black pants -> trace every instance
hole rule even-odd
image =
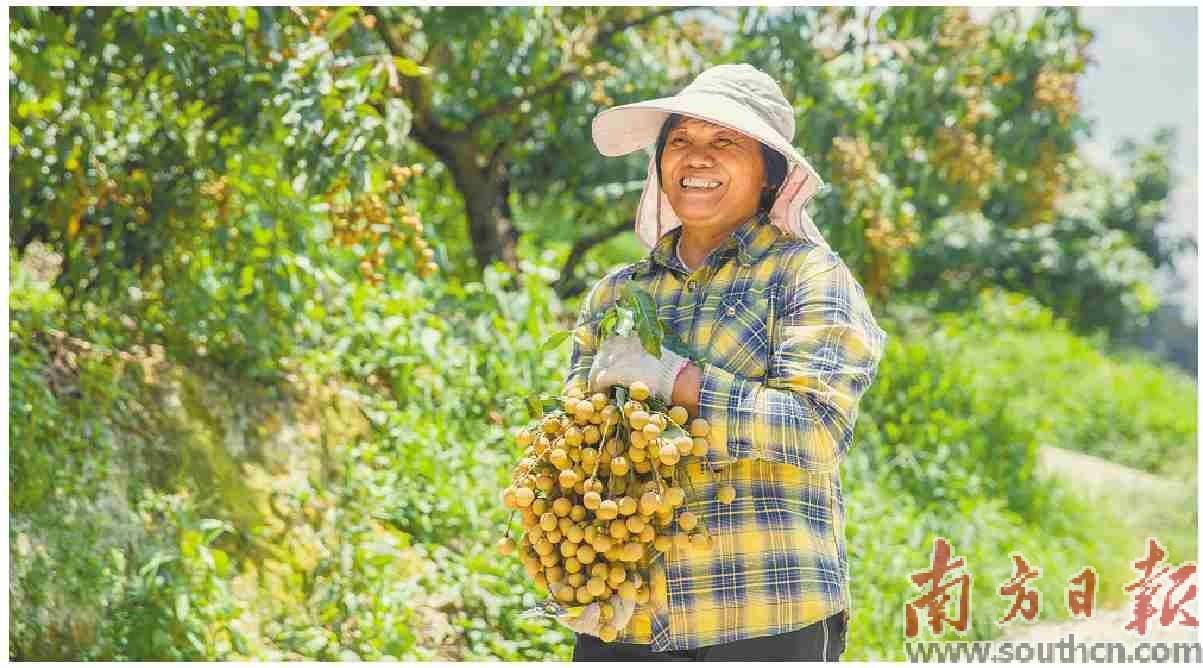
[[[798,630],[779,635],[753,638],[688,650],[673,650],[662,652],[652,652],[647,644],[607,643],[592,635],[576,633],[573,661],[625,661],[638,660],[661,661],[746,661],[769,660],[820,661],[837,661],[846,648],[847,629],[845,611]]]

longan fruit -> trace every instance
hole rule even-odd
[[[547,540],[554,544],[561,542],[563,537],[561,532],[557,528],[545,534]]]
[[[559,517],[557,527],[559,531],[563,534],[565,534],[569,528],[575,525],[575,524],[570,518],[566,517]]]
[[[649,441],[658,438],[662,431],[661,427],[653,422],[650,422],[641,429],[642,433],[646,436]]]
[[[575,599],[575,587],[570,584],[562,584],[558,589],[555,594],[557,600],[562,603],[572,603]]]
[[[610,570],[606,577],[606,580],[611,587],[619,587],[626,579],[626,570],[622,567],[617,565]]]
[[[516,546],[514,540],[508,537],[502,537],[497,543],[497,549],[504,557],[513,554]]]
[[[658,467],[661,476],[665,478],[671,478],[675,477],[676,469],[672,466],[666,464],[660,463]]]
[[[651,515],[660,509],[662,501],[660,495],[652,491],[648,491],[641,496],[639,502],[639,512],[646,515]]]
[[[649,457],[653,462],[658,461],[660,451],[663,445],[662,441],[658,439],[653,439],[648,441],[646,447]]]
[[[709,450],[710,446],[709,440],[704,437],[692,437],[693,444],[691,449],[691,453],[693,456],[702,457],[706,455]]]
[[[613,520],[609,527],[609,532],[610,536],[617,540],[624,540],[629,534],[626,524],[623,520]]]
[[[613,458],[610,463],[610,467],[611,475],[616,476],[625,476],[631,468],[626,458],[619,456]]]
[[[599,617],[604,622],[608,622],[613,619],[614,613],[615,612],[612,605],[608,603],[602,603],[599,609]]]
[[[557,528],[558,522],[554,513],[550,512],[544,512],[540,517],[540,526],[545,532],[549,532]]]
[[[623,546],[621,561],[631,562],[635,562],[642,558],[643,554],[643,545],[640,543],[628,543]]]
[[[537,558],[533,563],[531,562],[524,563],[524,568],[528,575],[533,578],[540,572],[542,568]]]
[[[629,533],[632,534],[637,535],[642,532],[644,527],[646,526],[644,521],[639,515],[634,515],[626,518],[626,527]]]
[[[644,381],[634,381],[629,388],[630,397],[637,401],[644,401],[650,397],[650,388]]]
[[[699,437],[704,437],[708,435],[710,431],[710,424],[703,418],[695,418],[690,424],[689,431],[692,436]]]
[[[587,483],[587,487],[592,491],[596,491],[599,495],[605,491],[605,485],[599,479],[593,478]]]
[[[535,500],[534,491],[527,487],[519,487],[514,494],[517,505],[522,508],[529,507],[533,502]]]
[[[575,557],[581,564],[590,564],[595,560],[596,556],[594,548],[586,544],[578,547]]]
[[[543,419],[541,426],[544,433],[550,435],[554,435],[560,432],[561,428],[561,424],[558,419],[552,416],[548,416]]]
[[[646,425],[650,423],[651,417],[646,411],[641,410],[637,410],[627,415],[631,430],[642,430]]]
[[[598,452],[595,448],[589,447],[581,448],[581,463],[587,468],[592,468],[598,457]]]
[[[581,522],[587,517],[587,510],[585,506],[576,503],[570,510],[569,516],[574,522]]]
[[[599,506],[596,511],[597,518],[607,520],[617,517],[619,510],[618,503],[608,498],[607,500],[601,501]]]
[[[687,409],[680,405],[669,408],[668,416],[672,422],[683,427],[687,424],[689,417]]]
[[[557,565],[546,569],[546,576],[549,583],[558,583],[562,582],[565,574],[561,566]]]
[[[646,459],[643,461],[638,462],[634,464],[635,471],[639,474],[645,474],[649,473],[652,469],[652,464],[650,460]]]
[[[587,579],[584,574],[580,572],[570,574],[566,578],[566,582],[574,588],[583,586]]]
[[[533,548],[540,557],[551,553],[555,549],[553,543],[545,539],[541,539],[533,545]]]
[[[502,490],[500,497],[503,506],[509,509],[517,509],[518,507],[515,488],[511,486]]]
[[[540,516],[549,511],[548,504],[548,500],[544,498],[537,498],[531,505],[531,511]]]
[[[533,578],[534,584],[540,589],[546,589],[548,584],[545,574],[542,572],[537,572]]]
[[[681,487],[673,486],[667,489],[665,495],[665,500],[670,508],[674,508],[683,505],[685,498],[685,492]]]
[[[552,509],[555,515],[561,518],[567,517],[573,506],[572,502],[567,497],[561,497],[552,502]]]
[[[569,574],[575,574],[580,572],[583,567],[578,557],[574,556],[575,557],[569,557],[564,560],[563,565],[564,570]],[[579,554],[579,548],[578,550],[578,556]]]
[[[587,491],[583,496],[583,503],[585,508],[591,510],[598,511],[600,506],[603,502],[600,494],[596,491]]]
[[[595,411],[601,411],[610,404],[608,398],[605,393],[597,392],[590,397],[590,400]]]
[[[618,635],[618,631],[615,626],[609,623],[604,623],[599,629],[599,638],[603,641],[608,643],[615,641]]]
[[[716,496],[719,501],[724,504],[729,504],[733,502],[736,497],[736,489],[732,486],[726,485],[719,489]]]
[[[591,544],[596,551],[604,553],[611,549],[614,543],[608,535],[603,535],[599,534]]]
[[[525,428],[520,428],[515,437],[516,443],[521,447],[526,447],[532,444],[534,440],[534,436],[532,432]]]
[[[560,563],[560,557],[554,552],[546,555],[542,555],[539,559],[541,565],[545,568],[553,567]]]
[[[583,428],[584,442],[589,445],[593,445],[601,440],[601,433],[597,426],[591,424]]]
[[[667,466],[672,466],[680,461],[680,454],[675,444],[670,442],[660,449],[659,458],[661,463]]]
[[[642,448],[632,448],[628,451],[627,455],[630,461],[635,464],[641,463],[646,461],[648,456],[647,451]]]
[[[540,474],[536,480],[536,487],[541,491],[546,493],[551,491],[555,485],[555,478],[547,474]]]
[[[629,496],[623,496],[618,502],[618,508],[620,513],[626,516],[633,515],[638,512],[638,504],[635,498]]]
[[[565,489],[572,489],[578,480],[579,479],[577,473],[572,469],[566,469],[560,472],[559,479],[560,486]]]
[[[601,578],[603,579],[607,578],[609,571],[609,564],[602,562],[596,562],[590,567],[589,572],[591,577]]]
[[[677,519],[678,524],[684,531],[689,531],[696,527],[698,523],[698,519],[696,515],[688,510],[680,514]]]
[[[600,597],[606,590],[606,583],[603,579],[594,577],[589,579],[586,586],[590,594],[594,597]]]
[[[583,605],[586,605],[592,602],[593,598],[585,585],[576,589],[576,598],[577,602]]]
[[[559,544],[559,550],[561,555],[566,558],[575,556],[578,549],[578,544],[568,540],[562,540]]]
[[[578,427],[574,425],[565,432],[564,437],[565,443],[570,446],[580,446],[583,441],[583,433]]]
[[[572,489],[572,493],[578,495],[583,495],[585,491],[584,480],[579,478],[578,480]],[[577,476],[583,476],[580,472]]]
[[[655,537],[654,544],[655,549],[660,552],[668,552],[672,545],[672,538],[667,535],[660,535]]]
[[[644,543],[652,543],[656,537],[656,532],[654,528],[650,523],[646,523],[638,537],[639,542]]]

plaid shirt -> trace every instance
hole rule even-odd
[[[696,551],[675,547],[651,565],[652,598],[640,607],[616,641],[652,645],[653,651],[680,650],[790,632],[851,608],[844,531],[844,504],[838,468],[852,441],[859,399],[873,382],[887,337],[870,312],[862,289],[835,252],[786,236],[759,214],[742,223],[693,273],[682,265],[675,250],[681,227],[663,236],[647,258],[609,272],[582,301],[565,386],[586,381],[598,345],[596,323],[617,299],[622,282],[630,280],[645,289],[658,304],[658,315],[703,362],[698,414],[710,423],[712,448],[705,461],[689,457],[686,507],[700,516],[715,540],[710,550]],[[738,493],[730,506],[717,502],[716,491],[729,483]]]

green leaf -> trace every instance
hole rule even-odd
[[[539,348],[539,353],[542,354],[555,349],[566,339],[572,334],[572,330],[565,329],[557,332],[553,334],[544,341]]]
[[[412,60],[398,56],[394,58],[394,64],[399,73],[411,77],[424,76],[431,73],[431,68],[420,65]]]
[[[345,6],[338,11],[330,20],[327,26],[325,36],[327,41],[333,43],[344,33],[355,24],[355,14],[359,12],[360,8],[356,6]]]
[[[536,420],[543,417],[543,403],[540,395],[532,395],[527,397],[526,401],[529,415],[531,419]]]
[[[256,31],[259,26],[259,20],[258,11],[253,7],[246,7],[244,10],[244,20],[248,31]]]

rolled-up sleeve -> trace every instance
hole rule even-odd
[[[820,246],[810,251],[785,294],[785,302],[772,334],[776,343],[764,382],[743,378],[711,364],[703,364],[698,415],[710,422],[710,463],[720,465],[739,459],[752,458],[793,465],[813,473],[825,473],[837,469],[851,446],[860,400],[875,378],[887,337],[870,312],[863,290],[838,255]]]

